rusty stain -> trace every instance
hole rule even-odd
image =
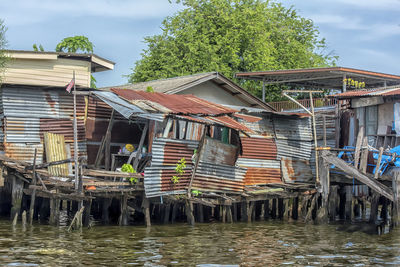
[[[266,168],[257,168],[247,167],[247,170],[245,178],[245,185],[261,185],[275,183],[282,183],[281,177],[281,173],[280,169]]]
[[[258,159],[276,159],[277,157],[277,148],[274,139],[270,138],[242,137],[241,138],[243,154],[239,157],[247,158]]]

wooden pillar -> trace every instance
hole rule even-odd
[[[284,199],[280,198],[278,200],[278,217],[279,219],[283,219],[284,215],[284,205],[283,200]]]
[[[233,213],[233,222],[237,222],[238,218],[237,209],[237,203],[233,203],[232,205]]]
[[[163,222],[164,224],[168,224],[169,223],[170,213],[171,207],[171,203],[167,203],[166,205],[165,203],[164,215]]]
[[[346,186],[345,189],[346,198],[345,209],[345,219],[351,221],[354,219],[353,204],[353,199],[352,186]]]
[[[274,198],[272,201],[271,215],[272,219],[276,219],[277,218],[276,214],[277,214],[276,210],[277,212],[277,199]]]
[[[128,210],[127,201],[128,199],[126,195],[125,194],[121,196],[120,201],[120,214],[119,219],[118,221],[120,226],[126,226],[129,224],[128,219]]]
[[[287,199],[283,199],[283,215],[282,219],[284,220],[288,220],[290,215],[290,200],[286,198]]]
[[[335,221],[336,217],[336,212],[338,200],[338,186],[331,186],[329,194],[328,209],[329,218],[331,221]]]
[[[103,224],[109,224],[110,221],[109,216],[109,207],[110,207],[112,202],[112,198],[104,198],[102,204],[102,220]]]
[[[225,223],[226,221],[226,207],[227,209],[226,205],[221,205],[222,212],[221,213],[221,219],[222,223]]]
[[[178,214],[179,203],[175,202],[174,201],[173,206],[171,218],[171,223],[174,223],[176,220],[177,212]]]
[[[400,172],[395,172],[394,175],[392,182],[392,187],[394,196],[393,209],[393,215],[392,213],[393,221],[393,225],[396,226],[400,224]]]
[[[90,217],[92,205],[92,199],[88,199],[90,200],[84,201],[85,210],[84,208],[83,221],[83,225],[86,227],[90,225]]]
[[[15,214],[20,214],[21,206],[22,202],[23,190],[23,181],[15,176],[16,175],[10,175],[9,178],[11,178],[12,182],[12,204],[10,217],[12,221],[13,220],[15,216]]]
[[[49,223],[52,225],[58,225],[59,223],[59,214],[60,216],[59,207],[59,199],[51,198],[50,199],[50,214]]]
[[[232,223],[233,221],[232,210],[232,206],[228,206],[230,205],[226,206],[226,213],[227,221],[228,223]]]
[[[294,197],[296,198],[293,198],[292,209],[291,208],[292,212],[292,214],[291,215],[293,220],[297,220],[298,219],[298,215],[299,201],[299,197]]]
[[[314,207],[315,208],[318,196],[318,194],[314,194],[312,197],[311,202],[311,204],[307,211],[307,213],[305,217],[305,222],[308,223],[312,221],[313,218],[312,214],[313,214]]]
[[[251,202],[246,202],[247,212],[247,222],[251,222],[252,218],[253,211],[255,203],[254,201],[249,201]]]
[[[241,203],[241,220],[242,222],[246,222],[248,221],[247,216],[248,218],[248,205],[249,203],[244,199]]]
[[[369,222],[371,223],[375,223],[377,219],[378,211],[379,199],[380,197],[378,193],[372,192],[371,201],[370,208],[371,206]]]
[[[44,222],[47,217],[49,216],[50,212],[50,199],[48,198],[42,198],[39,214],[40,220],[42,222]]]
[[[191,200],[186,200],[185,203],[185,211],[187,218],[188,223],[193,226],[195,225],[195,219],[193,213],[193,204]]]
[[[142,206],[145,217],[146,228],[151,226],[150,209],[150,203],[148,199],[144,196],[143,195]]]

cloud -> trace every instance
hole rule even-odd
[[[66,17],[75,18],[84,16],[86,17],[93,16],[99,19],[116,18],[128,18],[134,20],[157,18],[162,18],[178,10],[182,5],[172,4],[165,0],[153,0],[149,1],[137,0],[87,0],[83,1],[79,0],[60,1],[44,0],[16,0],[14,1],[5,1],[0,4],[0,17],[6,18],[8,25],[24,25],[30,23],[36,23],[48,20],[50,18],[56,18],[61,19]]]
[[[343,4],[341,5],[350,5],[356,7],[360,9],[384,10],[389,10],[393,11],[394,10],[400,10],[400,1],[398,0],[332,0],[329,2],[333,2],[337,3],[339,2]],[[357,12],[357,9],[353,11]]]
[[[348,30],[363,30],[367,29],[367,26],[363,23],[361,18],[356,17],[352,17],[350,18],[346,16],[341,15],[325,14],[317,14],[315,15],[311,15],[310,17],[314,22],[314,23],[318,25],[325,24],[332,26],[336,28]]]

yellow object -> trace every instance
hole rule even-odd
[[[125,147],[127,151],[132,152],[133,152],[135,148],[134,147],[132,144],[126,144]]]

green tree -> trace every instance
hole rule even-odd
[[[44,52],[44,49],[42,45],[40,43],[39,46],[37,44],[33,44],[33,50],[37,52],[37,51]]]
[[[186,8],[162,21],[162,34],[146,37],[144,41],[147,45],[140,60],[136,62],[132,72],[128,77],[130,82],[139,82],[182,75],[187,75],[200,72],[217,71],[231,78],[238,72],[316,67],[333,65],[336,58],[326,51],[327,47],[324,39],[319,37],[319,32],[311,20],[299,16],[294,8],[285,8],[279,3],[271,1],[251,0],[179,0]],[[260,85],[254,82],[238,81],[243,86],[260,97]],[[275,100],[280,98],[280,87],[270,87],[267,100]]]
[[[75,53],[79,51],[83,52],[84,53],[93,53],[93,49],[94,45],[90,42],[88,38],[84,36],[73,36],[75,37],[70,37],[64,38],[61,42],[57,44],[56,48],[56,52],[68,52]]]
[[[73,36],[75,37],[70,37],[64,38],[61,42],[57,44],[56,48],[56,52],[67,52],[74,53],[78,52],[89,53],[93,53],[93,49],[94,47],[93,43],[89,41],[89,39],[85,36]],[[96,85],[96,79],[91,74],[91,82],[90,86],[93,88],[97,88]]]
[[[0,19],[0,82],[1,84],[2,72],[3,72],[6,65],[8,59],[6,55],[5,50],[7,43],[6,39],[5,34],[7,30],[6,26],[4,24],[3,20]]]

